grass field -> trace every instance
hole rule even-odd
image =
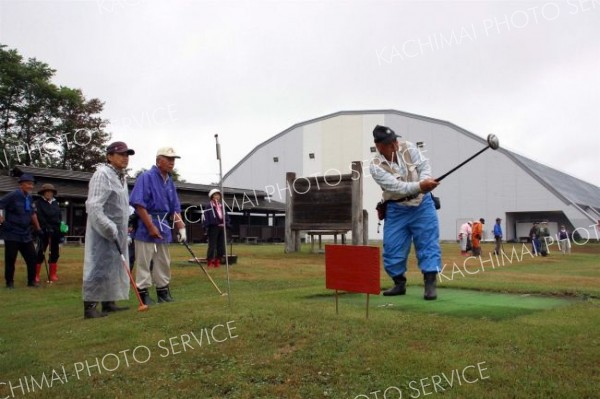
[[[365,295],[341,294],[337,316],[333,293],[324,287],[324,255],[307,253],[284,254],[282,245],[240,245],[233,247],[240,260],[231,269],[231,297],[220,297],[196,264],[189,264],[185,247],[172,245],[172,294],[177,302],[153,306],[148,312],[138,313],[133,292],[129,304],[132,309],[95,320],[84,320],[81,298],[81,272],[83,247],[63,248],[58,283],[38,289],[25,288],[25,266],[18,262],[14,290],[0,289],[0,397],[67,398],[415,398],[443,396],[449,398],[599,398],[600,390],[600,244],[577,246],[569,257],[553,252],[546,258],[534,258],[521,251],[510,262],[467,260],[459,256],[457,244],[443,244],[444,276],[439,284],[438,301],[423,301],[422,278],[410,259],[407,296],[399,297],[371,296],[369,318],[365,317]],[[222,291],[227,288],[224,268],[210,271]],[[192,245],[197,256],[204,255],[206,245]],[[382,268],[382,288],[391,285]]]

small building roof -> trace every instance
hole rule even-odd
[[[55,185],[61,198],[87,198],[88,188],[88,183],[94,173],[59,169],[34,167],[18,165],[12,171],[12,176],[0,176],[0,194],[12,191],[18,187],[15,177],[25,173],[32,174],[36,179],[34,194],[39,190],[44,183],[51,183]],[[235,209],[239,207],[241,211],[285,213],[285,203],[269,200],[267,193],[261,190],[257,190],[238,188],[224,187],[225,201]],[[174,182],[182,204],[199,204],[208,202],[208,192],[215,187],[214,185]],[[135,183],[135,179],[128,179],[128,185],[131,189]]]

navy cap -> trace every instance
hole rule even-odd
[[[134,155],[135,153],[134,149],[129,149],[126,143],[119,141],[110,144],[107,148],[107,154],[120,153],[126,153],[129,155]]]
[[[24,173],[19,177],[18,182],[19,183],[28,181],[33,182],[35,183],[35,179],[32,174]]]
[[[377,143],[389,144],[397,140],[400,136],[396,134],[393,130],[385,126],[377,125],[373,131],[374,142]]]

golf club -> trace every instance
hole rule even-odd
[[[37,253],[42,252],[45,268],[47,275],[47,279],[46,283],[48,284],[52,284],[53,283],[50,279],[49,272],[48,263],[46,258],[45,251],[42,251],[43,242],[42,238],[38,236],[37,241]]]
[[[218,138],[218,133],[214,135],[216,142],[216,155],[219,162],[219,174],[220,178],[219,182],[221,195],[222,199],[221,203],[223,219],[223,226],[225,257],[227,280],[228,302],[231,306],[230,286],[229,265],[229,255],[227,251],[227,224],[226,219],[225,198],[223,184],[223,175],[222,170],[221,151],[220,146]]]
[[[221,296],[225,296],[229,294],[223,293],[216,284],[210,275],[203,266],[200,261],[195,255],[187,243],[188,242],[182,241],[182,243],[187,249],[193,258],[194,260],[200,267],[204,272],[211,282],[215,288]]]
[[[475,154],[458,165],[440,177],[434,180],[439,182],[452,173],[473,159],[478,156],[489,148],[495,150],[499,148],[499,141],[498,137],[493,134],[489,134],[487,137],[487,141],[488,145],[484,148]]]
[[[120,255],[123,267],[124,267],[129,277],[132,286],[134,291],[135,292],[139,302],[138,311],[139,312],[147,311],[149,308],[149,306],[144,304],[140,296],[136,285],[132,275],[127,264],[127,262],[122,252],[119,244],[116,239],[114,242]]]

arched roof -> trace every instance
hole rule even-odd
[[[501,147],[497,151],[503,153],[520,167],[563,201],[577,207],[593,221],[598,220],[595,215],[585,210],[586,206],[594,208],[596,213],[600,215],[600,187],[584,181]],[[258,145],[243,158],[230,170],[224,175],[224,180],[240,167],[258,151],[263,147],[300,127],[316,123],[325,120],[341,116],[352,115],[392,114],[425,121],[446,126],[483,144],[487,144],[486,140],[450,122],[442,120],[391,109],[382,110],[340,111],[295,124]]]

